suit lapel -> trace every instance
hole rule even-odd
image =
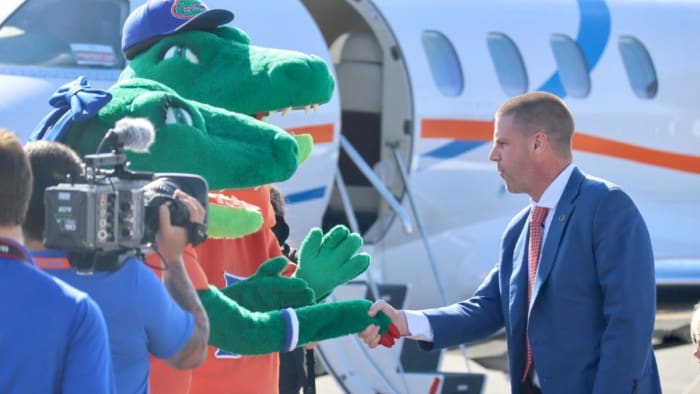
[[[565,229],[575,205],[575,200],[579,191],[580,185],[585,176],[575,167],[561,197],[558,203],[547,234],[537,270],[535,282],[535,286],[530,305],[531,310],[543,285],[546,281],[552,269],[562,238]]]
[[[528,226],[524,224],[527,222],[523,220],[523,225],[513,251],[512,272],[510,277],[509,312],[513,332],[524,332],[524,325],[526,321],[527,279],[528,268],[527,261],[527,248]]]

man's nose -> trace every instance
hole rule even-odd
[[[494,146],[493,145],[489,153],[489,160],[492,161],[497,161],[496,147]]]

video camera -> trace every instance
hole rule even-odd
[[[189,221],[189,212],[183,203],[173,197],[175,190],[179,189],[198,200],[207,210],[208,198],[208,185],[205,179],[194,174],[136,172],[130,171],[124,150],[146,151],[153,141],[154,135],[151,123],[144,119],[125,118],[119,121],[100,143],[99,152],[106,141],[112,145],[112,153],[98,153],[84,156],[85,170],[81,179],[68,179],[66,183],[47,188],[44,195],[45,213],[44,244],[48,247],[69,252],[71,264],[80,272],[115,270],[128,258],[135,256],[141,257],[146,246],[154,241],[159,228],[159,207],[168,201],[172,225],[186,227],[191,244],[196,245],[206,239],[206,215],[203,226]]]

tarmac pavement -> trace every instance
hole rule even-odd
[[[660,341],[655,344],[655,353],[661,377],[663,393],[678,394],[700,394],[700,362],[693,357],[694,345],[675,341]],[[510,392],[508,377],[505,371],[506,360],[505,356],[506,348],[504,339],[496,339],[467,348],[467,353],[471,359],[468,364],[472,372],[482,372],[487,374],[486,386],[483,394],[506,394]],[[445,353],[441,370],[447,372],[467,372],[467,366],[459,350],[450,350]],[[342,390],[335,382],[332,377],[325,375],[317,379],[317,393],[322,394],[343,394]]]

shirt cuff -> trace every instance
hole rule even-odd
[[[407,323],[407,327],[410,334],[407,338],[424,341],[432,342],[434,337],[432,328],[426,315],[420,311],[404,310]]]

